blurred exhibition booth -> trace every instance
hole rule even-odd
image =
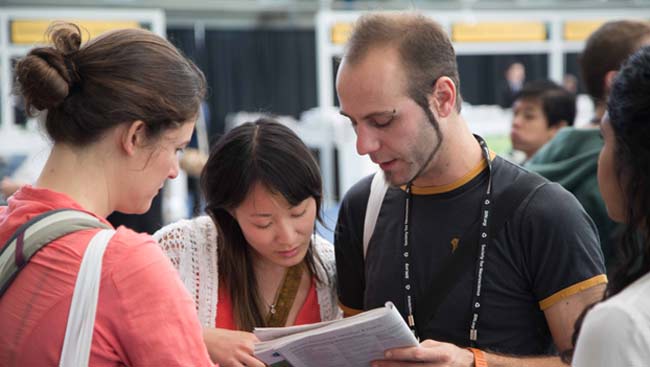
[[[33,46],[44,42],[44,33],[51,20],[75,21],[92,37],[114,28],[141,27],[167,37],[204,70],[210,87],[201,123],[197,125],[198,148],[207,151],[209,142],[229,128],[265,113],[272,114],[294,129],[313,150],[322,170],[327,208],[335,208],[338,201],[351,185],[376,169],[366,157],[358,157],[355,148],[355,136],[348,121],[338,113],[334,83],[337,66],[353,23],[365,10],[417,10],[438,21],[449,33],[457,53],[464,104],[462,112],[473,131],[486,137],[494,151],[508,153],[511,110],[498,105],[498,89],[507,67],[516,61],[525,67],[527,80],[548,78],[560,83],[568,76],[578,80],[578,125],[590,120],[593,108],[588,98],[581,94],[577,58],[589,34],[605,21],[625,18],[650,19],[650,1],[556,1],[543,3],[530,1],[450,1],[428,2],[395,1],[359,2],[352,1],[260,0],[220,1],[201,0],[175,1],[115,0],[70,2],[65,9],[66,1],[3,1],[9,6],[0,7],[0,177],[7,175],[28,181],[34,180],[49,151],[49,144],[39,131],[37,119],[28,119],[14,90],[13,65]],[[163,204],[165,222],[190,216],[187,177],[181,176],[167,188]]]

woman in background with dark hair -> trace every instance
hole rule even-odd
[[[204,338],[213,361],[225,366],[264,367],[263,363],[253,356],[253,347],[257,339],[251,332],[254,327],[297,325],[335,319],[342,316],[337,304],[333,245],[314,233],[321,206],[322,184],[319,169],[308,148],[290,129],[272,120],[262,119],[236,127],[223,136],[212,149],[201,177],[201,185],[209,215],[175,223],[165,227],[154,235],[179,271],[183,281],[194,298],[201,323],[204,327]]]
[[[650,363],[650,47],[645,47],[630,57],[620,70],[614,82],[608,102],[608,114],[604,117],[600,127],[604,140],[604,145],[599,157],[598,174],[599,186],[610,217],[617,222],[623,223],[627,226],[620,243],[621,264],[609,284],[605,301],[596,305],[587,313],[581,326],[573,359],[573,367],[645,366]]]
[[[106,218],[111,212],[145,213],[166,179],[175,177],[179,171],[177,154],[189,141],[205,88],[204,76],[193,63],[185,58],[166,40],[148,31],[136,29],[119,30],[106,33],[81,46],[81,31],[75,24],[59,24],[50,29],[52,46],[34,48],[16,66],[16,74],[29,114],[39,111],[46,113],[45,128],[54,145],[44,168],[35,184],[23,186],[8,201],[8,207],[0,207],[0,247],[4,244],[25,224],[35,217],[61,209],[70,209],[112,229]],[[89,349],[66,347],[69,316],[79,316],[81,312],[70,312],[72,295],[77,296],[75,281],[90,272],[80,269],[91,239],[99,232],[99,228],[80,230],[51,241],[29,259],[0,299],[0,363],[4,366],[54,366],[68,363],[61,348],[76,355],[88,353],[88,366],[212,366],[202,339],[201,328],[193,309],[193,302],[179,280],[176,272],[151,236],[120,227],[113,233],[102,256],[94,321],[89,317],[92,342],[84,337]],[[82,333],[69,325],[73,337]],[[82,287],[82,293],[92,293],[91,287]]]

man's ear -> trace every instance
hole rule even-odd
[[[136,120],[130,124],[126,125],[126,127],[121,135],[121,144],[125,152],[129,155],[134,155],[137,149],[138,148],[144,146],[146,139],[146,126],[142,120]]]
[[[429,97],[429,107],[436,113],[439,118],[447,118],[455,109],[457,90],[453,81],[449,77],[443,76],[438,78],[432,88],[432,92]]]

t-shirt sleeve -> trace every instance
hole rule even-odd
[[[563,299],[593,286],[607,282],[602,251],[599,243],[597,231],[593,222],[573,195],[556,183],[544,184],[529,196],[518,210],[516,217],[522,221],[519,234],[520,242],[524,247],[524,256],[533,290],[541,309],[544,310]]]
[[[646,339],[638,335],[639,326],[626,311],[618,307],[610,307],[604,304],[597,306],[586,315],[577,342],[571,366],[578,367],[600,367],[623,366],[639,367],[647,365],[647,357],[648,351],[643,342]]]
[[[341,307],[347,315],[364,309],[365,271],[362,247],[363,235],[363,224],[369,193],[371,176],[353,186],[346,194],[341,204],[334,236],[336,265],[338,282],[337,284],[338,296]]]
[[[131,366],[213,366],[211,362],[202,338],[202,330],[194,308],[194,303],[181,282],[176,271],[159,247],[150,236],[132,234],[132,243],[121,248],[117,243],[120,264],[115,264],[110,274],[110,283],[116,296],[114,303],[117,323],[113,325],[122,357]]]

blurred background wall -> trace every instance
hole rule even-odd
[[[18,176],[26,181],[34,180],[40,163],[47,157],[48,143],[38,131],[37,120],[27,118],[18,97],[12,93],[14,86],[13,65],[31,47],[44,41],[43,32],[50,20],[76,20],[93,36],[111,28],[129,26],[146,28],[165,36],[198,64],[209,81],[209,92],[203,111],[204,123],[197,128],[204,134],[203,148],[229,128],[261,113],[283,116],[282,120],[293,127],[312,148],[323,170],[326,201],[335,214],[337,201],[354,182],[375,169],[368,160],[355,154],[353,133],[347,121],[337,114],[334,82],[336,68],[352,23],[366,10],[408,10],[421,12],[437,20],[448,31],[456,49],[465,106],[463,112],[472,130],[487,137],[492,149],[505,154],[510,148],[508,136],[511,114],[508,103],[502,100],[507,67],[517,63],[523,65],[526,80],[548,78],[561,83],[567,78],[574,80],[579,102],[578,125],[591,118],[590,101],[582,93],[577,61],[585,39],[594,29],[607,20],[627,18],[650,19],[650,0],[480,0],[386,1],[259,0],[0,0],[0,176]],[[160,224],[197,213],[196,183],[191,176],[181,178],[162,205]]]

